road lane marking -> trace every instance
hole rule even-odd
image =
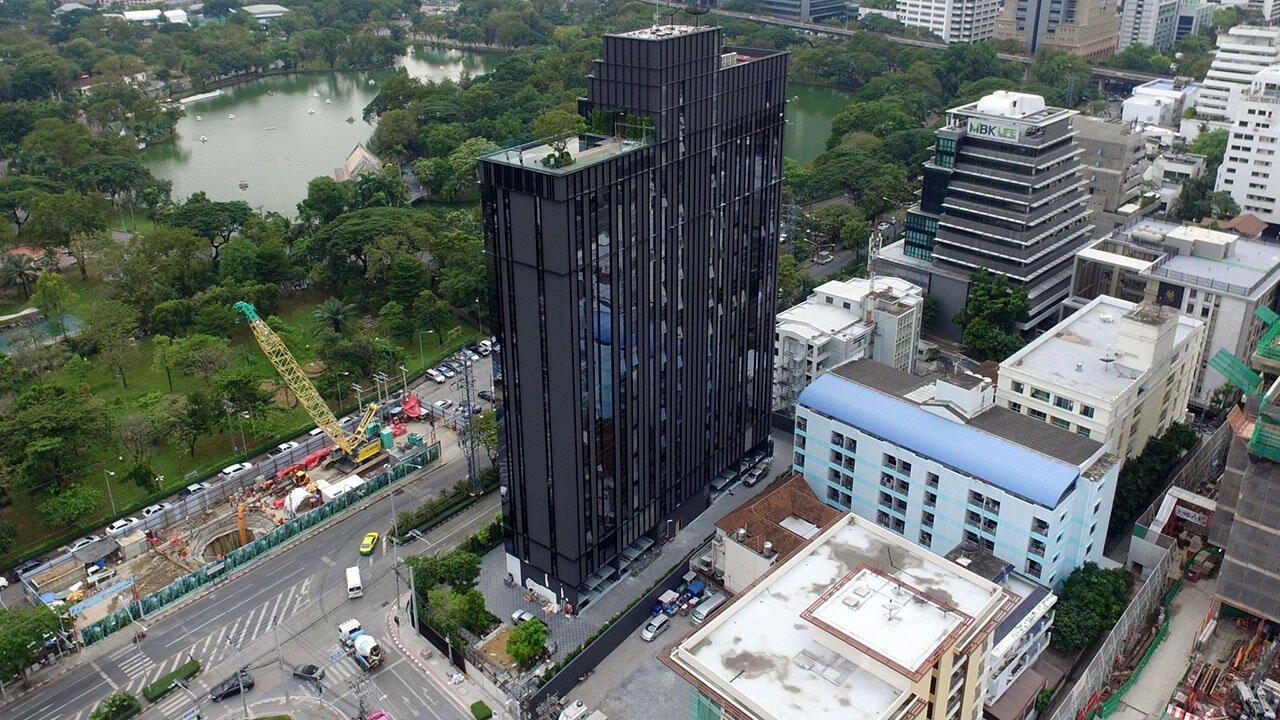
[[[337,563],[327,556],[321,556],[320,559],[322,563],[329,567],[334,567]]]
[[[116,682],[109,677],[98,665],[96,661],[90,662],[90,667],[96,671],[107,683],[112,689],[114,691],[120,689]]]
[[[291,586],[283,602],[283,608],[279,619],[282,620],[290,614],[290,609],[294,600],[294,596],[297,591],[298,585],[296,584]]]

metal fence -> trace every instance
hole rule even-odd
[[[1118,658],[1124,656],[1129,644],[1138,640],[1152,610],[1163,601],[1173,583],[1169,576],[1169,570],[1175,559],[1175,548],[1171,545],[1138,590],[1128,607],[1074,684],[1047,716],[1045,720],[1076,720],[1093,712],[1097,707],[1100,694],[1110,679]]]
[[[280,525],[262,537],[228,553],[220,560],[213,562],[99,621],[80,629],[82,641],[85,646],[92,645],[133,622],[168,606],[191,593],[212,583],[223,581],[277,547],[305,531],[337,515],[430,464],[440,460],[440,444],[434,443],[405,458],[393,468],[370,479],[358,488],[346,493],[323,505]]]

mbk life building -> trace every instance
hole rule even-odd
[[[559,142],[545,140],[482,157],[480,167],[487,242],[495,267],[494,317],[499,321],[502,391],[499,434],[508,570],[518,583],[576,607],[585,604],[624,573],[625,565],[658,536],[674,532],[708,506],[710,481],[768,441],[787,65],[785,52],[723,48],[718,27],[657,26],[606,37],[578,111],[590,123],[588,133]]]
[[[902,277],[924,288],[937,302],[934,332],[958,338],[961,330],[950,320],[968,301],[970,274],[979,267],[1007,277],[1013,285],[1026,288],[1031,304],[1028,320],[1017,328],[1024,332],[1057,323],[1061,303],[1068,295],[1073,258],[1089,239],[1092,226],[1084,188],[1088,180],[1071,120],[1076,111],[1046,106],[1041,96],[999,90],[975,102],[949,110],[947,125],[938,130],[933,156],[924,166],[921,201],[907,213],[904,240],[885,248],[876,264],[880,273]]]

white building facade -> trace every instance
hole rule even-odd
[[[1238,95],[1248,87],[1258,72],[1280,61],[1280,27],[1235,26],[1217,36],[1218,48],[1195,106],[1196,117],[1183,119],[1182,134],[1189,138],[1195,137],[1202,125],[1207,125],[1209,129],[1225,128],[1232,120]]]
[[[960,544],[985,549],[1037,583],[1055,587],[1084,562],[1100,560],[1120,464],[1102,443],[1056,428],[1048,428],[993,404],[994,390],[989,380],[970,375],[925,379],[864,360],[848,363],[818,378],[802,393],[796,413],[793,466],[823,501],[869,519],[912,542],[944,552]]]
[[[1201,85],[1184,78],[1165,79],[1161,78],[1135,87],[1130,97],[1123,101],[1121,117],[1125,122],[1173,128],[1178,128],[1185,110],[1193,107],[1200,93]]]
[[[1121,25],[1119,36],[1118,51],[1123,51],[1131,45],[1146,45],[1158,48],[1170,47],[1174,43],[1178,17],[1179,0],[1128,0],[1122,4]]]
[[[1228,192],[1244,212],[1252,213],[1267,223],[1280,223],[1280,167],[1277,146],[1280,134],[1280,67],[1273,67],[1256,73],[1249,87],[1233,105],[1228,146],[1217,175],[1215,190]]]
[[[994,36],[995,21],[1002,4],[1001,0],[898,0],[896,7],[896,19],[908,26],[924,28],[949,43],[960,42],[975,42]]]
[[[998,396],[1001,406],[1039,421],[1107,443],[1119,457],[1128,458],[1141,452],[1149,438],[1162,434],[1171,423],[1183,419],[1206,336],[1204,324],[1169,307],[1152,304],[1137,304],[1103,295],[1095,299],[1000,363]]]
[[[852,359],[866,357],[906,372],[912,372],[920,337],[924,294],[922,288],[900,278],[875,277],[873,292],[871,280],[861,278],[823,283],[806,301],[778,313],[775,328],[773,409],[790,412],[801,390],[828,369]]]

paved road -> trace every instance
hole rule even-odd
[[[330,657],[337,649],[336,623],[354,616],[377,637],[385,626],[385,611],[396,591],[390,547],[383,542],[370,558],[358,555],[358,542],[366,531],[385,531],[392,516],[392,495],[385,495],[277,552],[178,609],[146,623],[147,638],[135,646],[126,630],[83,652],[76,667],[55,682],[28,693],[3,709],[3,715],[14,720],[86,717],[98,701],[114,690],[126,688],[139,694],[144,685],[193,656],[205,667],[190,687],[201,700],[203,717],[211,719],[242,709],[236,699],[215,706],[207,702],[207,690],[242,664],[250,666],[259,686],[246,697],[252,703],[274,694],[315,695],[314,691],[277,668],[276,634],[286,666],[306,662],[328,666],[322,700],[337,704],[348,716],[356,709],[355,694],[349,684],[364,677],[349,657]],[[465,717],[392,650],[386,663],[368,676],[374,681],[366,690],[370,709],[385,709],[394,717]],[[408,483],[394,497],[397,511],[415,506],[465,476],[465,461],[455,452],[446,454],[446,464]],[[190,695],[173,692],[142,715],[151,718],[177,718],[193,706]],[[360,566],[366,595],[353,601],[346,598],[345,567]],[[452,437],[441,434],[442,445],[451,443]],[[400,550],[415,553],[414,544]]]

